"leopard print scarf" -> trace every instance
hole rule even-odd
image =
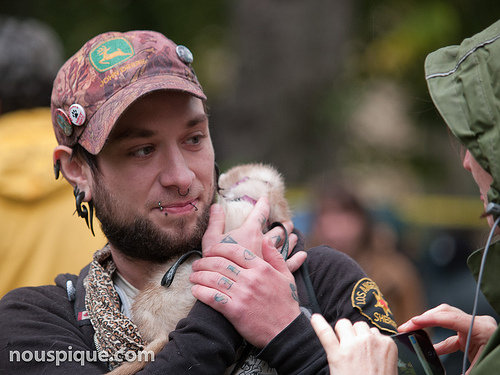
[[[127,353],[142,351],[148,343],[141,338],[138,328],[131,320],[120,311],[120,301],[112,280],[112,275],[117,269],[111,257],[111,251],[108,245],[95,253],[88,274],[84,280],[85,294],[85,305],[95,332],[94,339],[98,352],[107,359],[111,369],[118,367],[127,357]],[[225,374],[234,374],[238,375],[253,374],[271,375],[277,374],[276,370],[270,368],[268,364],[250,354],[249,356],[245,355],[239,369],[234,369],[234,364],[227,369]]]
[[[112,281],[112,274],[117,269],[111,257],[111,252],[109,244],[95,253],[87,275],[84,281],[85,292],[85,305],[95,332],[94,338],[97,349],[99,353],[109,360],[110,367],[114,368],[118,366],[127,358],[126,355],[132,351],[136,353],[141,350],[146,346],[146,342],[141,338],[138,328],[131,320],[120,311],[120,300]]]

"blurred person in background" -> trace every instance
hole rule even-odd
[[[431,97],[440,114],[455,137],[462,143],[466,150],[462,162],[464,169],[470,172],[479,189],[480,198],[484,205],[483,216],[491,229],[485,248],[477,250],[469,256],[467,263],[485,297],[496,312],[500,313],[500,241],[491,242],[500,232],[498,225],[500,221],[500,161],[498,153],[500,146],[500,20],[481,32],[464,40],[461,44],[442,48],[428,55],[425,62],[425,74]],[[434,345],[438,356],[463,351],[464,355],[462,373],[470,375],[497,374],[500,368],[500,328],[494,318],[488,315],[474,316],[447,304],[443,304],[409,320],[398,328],[399,332],[405,332],[432,327],[441,327],[457,333]],[[332,330],[323,324],[323,319],[319,316],[313,320],[313,324],[325,347],[330,366],[342,359],[344,373],[356,373],[359,367],[359,358],[365,358],[372,366],[365,374],[377,374],[375,366],[380,365],[380,358],[371,357],[369,349],[379,336],[366,334],[347,345],[339,346],[331,338]],[[393,369],[395,360],[387,356],[382,365]],[[342,342],[345,336],[336,332],[334,337]],[[346,321],[348,328],[353,327]]]
[[[325,244],[347,254],[359,263],[371,279],[375,281],[389,304],[397,323],[401,323],[426,310],[424,290],[418,270],[407,256],[398,250],[395,230],[388,224],[377,221],[360,199],[347,184],[339,183],[336,179],[318,179],[313,189],[314,208],[308,241],[310,245],[315,246]]]
[[[77,217],[68,217],[59,214],[75,208],[72,188],[63,182],[57,182],[50,170],[53,150],[57,144],[51,127],[50,97],[54,78],[63,61],[63,50],[59,38],[49,26],[33,19],[20,19],[0,15],[0,252],[0,298],[10,290],[19,287],[52,283],[57,274],[64,272],[76,272],[87,263],[93,252],[105,243],[104,237],[97,231],[95,237],[89,236],[88,229]]]

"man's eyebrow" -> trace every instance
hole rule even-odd
[[[148,138],[153,136],[157,133],[155,131],[148,129],[135,129],[131,128],[133,129],[129,129],[119,132],[118,132],[112,136],[111,140],[114,142],[119,141],[126,139],[143,138]]]
[[[127,139],[143,138],[147,138],[155,136],[157,132],[153,130],[147,129],[139,129],[129,128],[125,130],[119,131],[109,139],[115,142]],[[195,117],[189,120],[186,125],[186,128],[192,128],[200,124],[204,124],[204,123],[208,122],[208,117],[205,113]]]
[[[200,114],[200,115],[195,117],[189,121],[188,120],[187,127],[189,128],[193,127],[201,123],[205,123],[208,122],[208,118],[207,114]]]

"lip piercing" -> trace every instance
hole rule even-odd
[[[161,201],[158,202],[158,206],[161,212],[162,211],[164,210],[164,209],[162,205],[161,206]],[[195,211],[198,211],[198,209],[194,204],[190,202],[189,204],[195,208]],[[169,215],[167,214],[169,213],[165,213],[165,216]],[[189,188],[188,191],[189,193]]]
[[[188,187],[186,194],[181,194],[180,189],[178,189],[178,194],[183,197],[187,196],[189,193],[189,189]]]
[[[160,211],[163,211],[164,209],[161,204],[161,201],[159,201],[158,204]],[[165,212],[165,216],[168,216],[168,213]]]

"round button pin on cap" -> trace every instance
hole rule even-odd
[[[84,124],[86,119],[86,114],[84,109],[81,105],[77,104],[74,104],[69,107],[69,111],[71,120],[72,123],[78,126],[80,126]]]
[[[178,45],[176,48],[176,52],[180,60],[187,64],[191,64],[193,61],[194,60],[193,55],[190,50],[186,47],[182,45]]]
[[[63,132],[66,136],[70,136],[73,132],[73,128],[69,119],[66,113],[61,109],[56,109],[55,114],[57,123]]]

